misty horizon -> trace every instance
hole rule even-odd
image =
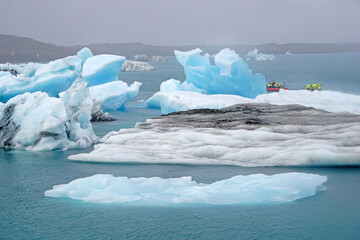
[[[353,0],[339,1],[341,0],[293,1],[278,0],[269,2],[260,0],[250,1],[243,1],[227,0],[220,3],[214,0],[185,1],[121,1],[109,0],[100,2],[80,0],[74,2],[69,0],[58,2],[41,0],[29,1],[14,0],[14,1],[1,0],[1,4],[7,8],[0,17],[0,34],[28,37],[42,42],[65,46],[98,44],[103,43],[137,43],[150,44],[156,46],[203,45],[233,45],[237,44],[254,45],[273,43],[281,44],[290,43],[360,43],[360,17],[358,13],[360,2]]]

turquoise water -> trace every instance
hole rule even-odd
[[[0,239],[189,239],[360,239],[360,168],[247,168],[228,166],[213,166],[122,164],[79,163],[67,160],[67,156],[76,153],[89,151],[92,149],[35,153],[20,151],[7,151],[0,148]],[[245,175],[257,173],[273,174],[293,171],[325,175],[329,178],[325,186],[327,190],[312,197],[285,204],[274,205],[234,206],[168,207],[126,207],[113,204],[89,204],[69,199],[45,198],[44,191],[50,189],[54,185],[66,183],[75,179],[99,173],[108,173],[116,176],[139,177],[148,177],[157,176],[165,178],[171,177],[192,176],[196,182],[208,183],[238,175]],[[324,54],[322,55],[305,55],[277,56],[277,61],[267,62],[250,62],[249,65],[257,72],[262,72],[269,81],[273,79],[281,81],[286,80],[286,85],[292,89],[300,89],[309,81],[320,81],[326,89],[337,90],[360,95],[360,54]],[[110,112],[117,117],[118,121],[106,123],[94,123],[94,129],[99,137],[115,129],[133,127],[136,121],[144,121],[148,118],[161,115],[159,110],[144,108],[144,104],[136,101],[151,96],[153,92],[157,91],[161,82],[172,77],[181,80],[185,78],[180,67],[172,57],[168,63],[154,63],[158,69],[152,72],[120,73],[120,79],[130,82],[137,80],[144,83],[141,93],[134,101],[128,104],[125,111]]]

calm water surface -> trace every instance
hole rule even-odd
[[[67,160],[67,156],[75,153],[91,151],[91,149],[34,153],[21,151],[6,151],[0,148],[0,239],[360,239],[360,168],[247,168],[227,166],[211,166],[124,164],[79,163]],[[90,176],[98,173],[132,177],[150,177],[157,176],[165,178],[187,176],[192,176],[197,182],[208,183],[238,175],[245,175],[257,173],[273,174],[293,171],[319,174],[327,176],[326,190],[314,196],[286,204],[272,205],[232,206],[164,207],[127,207],[115,204],[88,204],[76,200],[44,197],[44,191],[50,189],[55,185],[66,183],[77,178]],[[314,81],[322,83],[324,89],[336,90],[360,95],[360,54],[324,54],[320,55],[305,55],[277,56],[277,61],[263,62],[249,62],[254,71],[263,73],[269,81],[273,79],[283,82],[291,89],[302,89],[306,83]],[[120,79],[128,82],[141,81],[144,85],[138,97],[128,104],[125,111],[115,111],[110,113],[117,117],[118,121],[107,123],[94,123],[94,129],[98,136],[102,136],[110,131],[132,127],[135,123],[161,114],[159,110],[144,108],[144,104],[136,101],[148,98],[158,90],[161,82],[170,78],[175,78],[183,81],[185,77],[181,68],[172,57],[168,63],[153,63],[158,69],[151,72],[120,73]]]

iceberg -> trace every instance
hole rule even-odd
[[[164,56],[152,56],[150,59],[151,61],[155,61],[160,62],[168,61],[168,58]]]
[[[120,73],[123,64],[126,58],[122,56],[113,55],[107,54],[103,54],[88,58],[85,62],[82,69],[82,76],[84,81],[88,82],[88,87],[92,86],[106,83],[118,80],[118,74]]]
[[[134,97],[137,96],[142,83],[136,81],[132,84],[129,87],[127,83],[120,81],[113,81],[108,83],[99,85],[93,86],[89,88],[91,97],[94,99],[96,105],[101,105],[100,109],[107,110],[115,110],[124,108],[125,103]]]
[[[218,109],[236,104],[247,103],[269,103],[278,105],[297,104],[309,107],[320,109],[331,112],[347,112],[355,114],[360,114],[360,96],[356,95],[330,91],[318,91],[312,92],[305,90],[281,90],[276,93],[264,94],[258,95],[255,99],[251,99],[234,95],[223,95],[219,94],[215,95],[206,95],[201,93],[180,91],[178,90],[170,92],[162,91],[156,93],[146,101],[148,107],[161,108],[162,114],[168,114],[173,112],[207,108],[212,109]]]
[[[292,55],[292,54],[289,50],[285,52],[285,55]]]
[[[155,67],[151,65],[147,62],[136,61],[132,61],[126,60],[123,65],[122,67],[122,71],[124,72],[131,71],[150,71],[155,70]]]
[[[201,49],[194,49],[194,50],[183,52],[175,50],[174,52],[177,60],[184,68],[186,76],[185,82],[189,84],[193,84],[196,88],[204,90],[209,94],[231,94],[238,95],[250,98],[254,98],[258,95],[266,92],[265,84],[266,85],[264,76],[260,74],[253,74],[251,70],[245,62],[233,51],[229,49],[223,49],[215,56],[214,61],[215,65],[211,65],[209,54],[201,55],[202,51]]]
[[[327,181],[327,177],[319,175],[292,172],[272,175],[257,174],[245,176],[238,175],[231,178],[218,181],[208,184],[194,182],[191,177],[169,178],[167,179],[158,177],[146,178],[142,177],[138,178],[116,177],[109,174],[99,174],[84,178],[74,180],[67,184],[53,186],[53,189],[45,191],[44,195],[47,197],[57,197],[74,199],[92,203],[113,203],[133,205],[154,205],[159,206],[200,204],[203,205],[227,205],[272,204],[286,203],[315,195],[319,191],[325,190],[323,184]]]
[[[0,102],[6,102],[17,95],[27,92],[34,92],[39,91],[46,92],[51,97],[58,97],[58,94],[68,89],[71,85],[80,75],[82,67],[82,60],[76,56],[72,56],[52,61],[46,64],[34,63],[23,64],[15,67],[10,65],[12,69],[16,69],[17,73],[16,75],[12,74],[9,72],[0,72]],[[3,64],[0,68],[4,69],[7,64]]]
[[[134,55],[133,58],[135,61],[147,61],[148,59],[148,55],[146,54],[137,54],[139,55]]]
[[[247,55],[247,60],[264,61],[275,60],[276,58],[275,56],[271,54],[269,55],[263,53],[259,53],[257,48],[253,50],[249,51]]]
[[[144,123],[137,123],[135,128],[129,129],[122,129],[117,132],[112,132],[102,138],[102,143],[95,145],[93,152],[69,156],[69,160],[90,162],[135,163],[192,164],[232,165],[246,167],[271,166],[360,166],[360,115],[341,112],[333,113],[297,105],[273,105],[265,103],[256,104],[250,103],[236,105],[218,110],[212,109],[201,109],[175,113],[148,120]]]
[[[59,149],[80,148],[89,147],[97,141],[97,138],[93,131],[90,121],[93,104],[89,91],[85,84],[77,79],[68,90],[61,94],[60,98],[49,97],[47,93],[42,92],[28,93],[21,94],[11,99],[5,104],[0,104],[0,147],[17,148],[28,150],[38,151]]]
[[[88,83],[92,97],[96,103],[93,112],[102,113],[102,105],[107,109],[115,109],[122,108],[124,104],[138,93],[141,83],[136,82],[129,87],[127,84],[118,80],[118,74],[120,73],[125,57],[107,54],[94,56],[89,48],[85,47],[74,56],[56,60],[47,64],[32,63],[15,65],[9,63],[5,64],[0,64],[0,102],[6,102],[17,95],[27,92],[33,92],[40,91],[45,92],[51,97],[58,97],[63,92],[67,90],[76,79],[81,78]],[[107,91],[102,93],[99,91]],[[106,100],[107,96],[110,99]]]

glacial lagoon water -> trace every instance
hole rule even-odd
[[[0,239],[191,239],[360,239],[360,168],[245,168],[229,166],[205,166],[148,164],[105,164],[67,161],[67,156],[77,153],[91,151],[91,149],[66,151],[40,152],[11,151],[0,149]],[[284,204],[227,206],[147,207],[135,207],[112,204],[91,204],[69,199],[44,197],[44,192],[55,185],[67,183],[75,179],[89,176],[100,173],[131,177],[151,177],[156,176],[164,178],[190,176],[199,183],[210,183],[237,175],[246,175],[258,173],[271,174],[293,172],[311,173],[328,176],[328,180],[325,184],[326,190],[311,197]],[[320,82],[325,89],[360,95],[360,54],[320,54],[309,55],[276,56],[278,60],[265,62],[249,62],[250,67],[256,72],[264,73],[268,82],[274,79],[281,82],[286,82],[286,86],[292,89],[303,89],[305,82]],[[138,97],[128,103],[125,111],[109,112],[119,120],[107,123],[94,123],[94,129],[97,135],[101,137],[110,131],[133,127],[136,123],[161,114],[159,109],[147,109],[142,102],[158,90],[161,82],[170,78],[181,80],[185,78],[181,66],[171,57],[169,62],[153,62],[157,70],[150,72],[127,72],[119,74],[120,79],[128,82],[139,81],[143,82],[143,86]]]

